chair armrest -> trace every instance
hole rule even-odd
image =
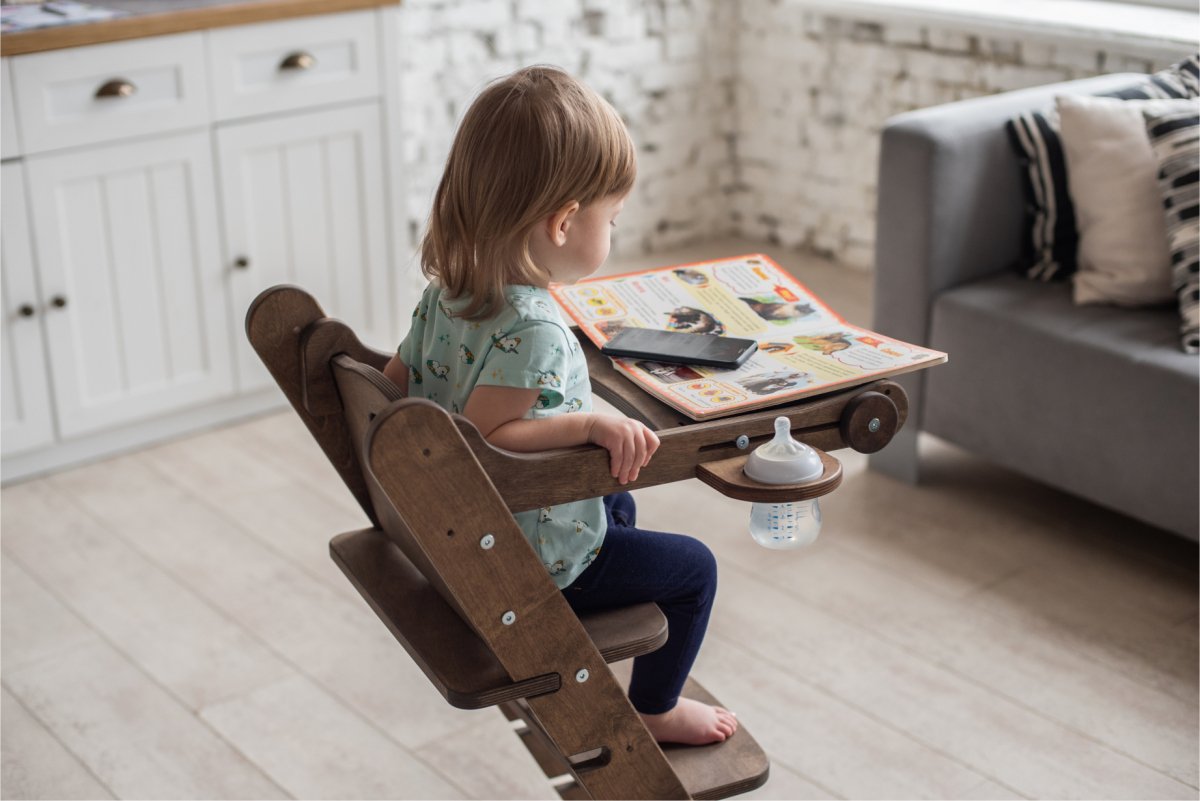
[[[889,120],[883,131],[879,169],[875,270],[875,329],[915,345],[928,343],[928,317],[934,296],[948,288],[1015,266],[1025,234],[1025,201],[1021,185],[1020,164],[1007,139],[1005,121],[1022,112],[1050,108],[1058,94],[1096,94],[1126,86],[1146,77],[1134,74],[1115,74],[1000,94],[901,114]]]
[[[793,437],[823,452],[864,445],[869,437],[870,414],[862,414],[864,400],[886,396],[894,411],[879,433],[883,444],[902,428],[908,415],[908,401],[903,388],[888,378],[848,389],[735,416],[677,426],[659,431],[660,447],[635,481],[620,486],[610,474],[608,451],[594,444],[529,453],[512,452],[491,446],[468,419],[459,415],[451,416],[461,436],[512,513],[698,477],[698,467],[736,458],[744,460],[751,450],[773,438],[775,417],[788,417]],[[720,480],[710,475],[699,477],[725,494],[760,491],[783,502],[810,496],[811,487],[799,485],[765,486],[740,477],[734,482]],[[367,437],[368,444],[374,432],[391,414],[421,405],[437,408],[436,404],[421,398],[394,402],[377,416]],[[840,480],[840,468],[833,459],[823,476],[822,492],[832,490]],[[729,492],[731,482],[740,485]]]

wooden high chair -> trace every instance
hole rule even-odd
[[[880,449],[904,422],[908,403],[900,386],[887,380],[802,402],[700,424],[650,398],[614,371],[609,361],[583,337],[595,393],[659,433],[660,449],[636,481],[621,488],[608,472],[608,452],[592,445],[531,454],[510,453],[491,447],[469,421],[423,399],[406,399],[381,371],[391,355],[365,347],[345,324],[325,316],[314,299],[298,287],[280,286],[266,290],[250,305],[245,326],[252,345],[365,512],[372,526],[333,537],[330,555],[451,706],[469,709],[498,705],[563,799],[723,798],[757,788],[767,780],[769,761],[743,724],[729,741],[703,747],[661,746],[652,739],[607,664],[653,651],[667,640],[666,620],[654,603],[576,617],[512,517],[515,512],[696,477],[735,499],[776,502],[814,497],[833,490],[841,481],[841,463],[824,452],[825,475],[804,485],[766,486],[747,479],[740,470],[751,448],[772,438],[774,418],[786,414],[797,438],[823,451],[849,446],[866,453]],[[712,704],[718,702],[690,678],[683,695]]]

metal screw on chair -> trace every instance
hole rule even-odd
[[[748,436],[743,434],[743,435],[738,436],[735,442],[736,447],[741,450],[745,450],[750,444],[750,440]]]
[[[516,613],[510,610],[504,613],[501,620],[504,625],[511,625],[515,622],[516,618]]]
[[[577,682],[580,683],[586,682],[590,675],[589,671],[585,668],[580,668],[582,669],[578,670],[575,676]]]
[[[881,426],[881,422],[879,418],[872,418],[868,424],[868,428],[870,432],[874,433],[879,431]]]
[[[489,533],[484,535],[480,541],[480,547],[486,550],[492,548],[495,542],[493,534]]]

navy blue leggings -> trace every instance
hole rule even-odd
[[[623,492],[603,498],[609,525],[598,558],[562,593],[577,614],[646,602],[656,602],[668,621],[668,640],[658,651],[635,658],[628,696],[637,711],[647,714],[660,714],[674,708],[703,640],[716,590],[717,578],[716,561],[706,545],[689,536],[636,529],[636,508],[631,494]]]

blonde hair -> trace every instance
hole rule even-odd
[[[525,68],[489,84],[467,111],[456,134],[435,198],[421,248],[422,272],[456,298],[469,294],[471,301],[460,315],[472,321],[489,316],[502,296],[505,284],[545,284],[550,277],[532,261],[528,242],[536,224],[573,201],[581,205],[631,189],[636,176],[636,156],[633,143],[618,113],[598,94],[558,68],[537,66]]]

